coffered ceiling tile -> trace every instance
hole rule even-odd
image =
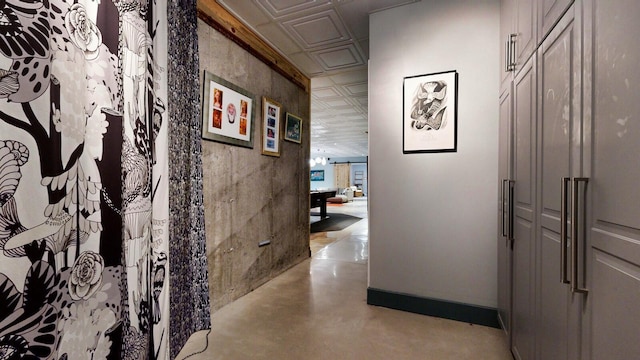
[[[344,132],[340,134],[343,138],[344,139],[351,139],[356,142],[358,137],[362,137],[365,135],[361,132],[363,131],[355,131],[351,132]]]
[[[310,58],[307,54],[308,53],[301,52],[297,53],[288,55],[289,59],[298,66],[299,66],[301,70],[311,76],[322,73],[323,70],[314,59]]]
[[[335,111],[331,111],[332,116],[331,118],[327,118],[323,120],[327,128],[332,130],[337,128],[341,128],[341,123],[343,122],[343,118],[341,114],[336,114]]]
[[[368,6],[368,11],[370,14],[373,13],[405,5],[422,1],[420,0],[369,0],[365,2]]]
[[[344,115],[348,115],[355,114],[353,108],[336,108],[338,109],[334,109],[333,113],[339,115],[337,114]]]
[[[350,128],[349,134],[350,134],[355,137],[364,136],[366,133],[368,127],[366,122],[357,121],[345,120],[346,123],[353,122],[354,126]]]
[[[345,99],[336,99],[334,100],[326,101],[327,105],[328,105],[333,108],[340,107],[347,107],[352,108],[353,106],[352,104]]]
[[[289,36],[277,25],[273,23],[269,23],[267,24],[256,26],[256,30],[263,35],[266,39],[285,55],[295,53],[301,52],[302,49],[298,46],[296,42]]]
[[[368,115],[365,113],[361,113],[356,116],[358,117],[354,116],[352,118],[353,120],[357,120],[361,121],[364,125],[363,126],[367,127],[368,125]]]
[[[366,67],[353,71],[345,71],[328,77],[336,84],[340,84],[341,85],[353,83],[360,83],[368,81],[368,71]],[[313,87],[313,80],[312,82],[312,89]]]
[[[362,112],[362,113],[367,114],[368,112],[366,104],[367,104],[367,96],[361,97],[363,96],[359,96],[357,97],[350,97],[350,98],[352,102],[356,106],[353,106]]]
[[[334,85],[334,83],[331,77],[326,76],[323,76],[319,77],[315,77],[311,79],[311,87],[312,89],[332,86]]]
[[[343,88],[349,95],[355,95],[366,94],[368,91],[368,83],[366,82],[362,82],[364,83],[354,84],[344,85]]]
[[[270,18],[261,7],[255,5],[254,0],[217,0],[217,2],[237,17],[243,20],[250,27],[270,22]]]
[[[368,1],[361,1],[354,1],[340,6],[340,12],[344,19],[348,19],[348,22],[353,35],[356,39],[360,39],[368,37],[369,29],[369,20],[368,7],[367,5]]]
[[[370,58],[370,51],[369,46],[370,42],[368,38],[363,39],[359,40],[358,41],[358,45],[359,43],[360,47],[364,53],[365,54],[365,58],[368,59]]]
[[[326,11],[306,16],[283,22],[283,26],[291,34],[293,38],[297,40],[303,48],[308,49],[329,45],[350,40],[350,36],[345,26],[335,10],[331,9]]]
[[[342,95],[333,87],[329,87],[325,88],[318,88],[313,90],[314,96],[317,96],[318,99],[335,98],[339,97]]]
[[[329,105],[322,101],[315,99],[312,98],[311,106],[311,110],[312,112],[316,111],[325,110],[329,108]]]
[[[322,0],[255,0],[274,18],[278,18],[298,12],[312,9],[320,7],[326,7],[330,5],[330,1]]]
[[[327,111],[323,111],[325,112],[320,112],[318,115],[313,117],[313,121],[318,120],[324,124],[325,123],[331,119],[332,119],[336,116]]]
[[[349,44],[333,48],[310,52],[316,58],[324,69],[328,71],[364,64],[361,56],[356,48],[353,44]]]
[[[366,109],[367,109],[368,105],[368,97],[357,97],[355,98],[358,103]]]
[[[352,113],[354,114],[347,115],[345,116],[352,120],[361,120],[365,122],[365,125],[367,119],[366,115],[359,113]]]

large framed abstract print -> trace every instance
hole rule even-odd
[[[452,71],[442,72],[408,77],[404,77],[403,88],[403,153],[418,153],[451,152],[457,152],[457,71]]]
[[[204,90],[202,110],[203,118],[202,135],[203,139],[211,140],[228,144],[253,148],[253,131],[255,106],[254,95],[247,91],[205,70],[204,75]]]

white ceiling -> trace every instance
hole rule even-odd
[[[421,0],[216,0],[224,7],[276,49],[311,79],[311,156],[340,157],[368,156],[368,76],[367,63],[369,56],[369,14]]]

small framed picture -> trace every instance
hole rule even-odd
[[[278,102],[263,96],[263,115],[262,138],[262,154],[264,155],[280,157],[280,137],[281,139],[280,128],[281,106]]]
[[[302,129],[302,119],[299,117],[290,113],[286,113],[285,131],[284,138],[285,140],[298,143],[301,143]]]
[[[324,177],[325,173],[324,170],[310,170],[310,181],[324,181]]]
[[[404,78],[403,91],[403,153],[419,153],[452,152],[457,151],[457,88],[458,75],[456,71],[448,71],[430,74],[413,76]]]
[[[254,96],[249,92],[205,70],[204,75],[204,92],[202,108],[203,119],[202,124],[202,135],[203,139],[234,145],[253,148]]]

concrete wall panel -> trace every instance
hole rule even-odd
[[[254,94],[256,103],[254,130],[254,148],[250,149],[203,140],[204,195],[211,307],[213,312],[254,289],[309,256],[309,146],[309,130],[310,102],[308,94],[227,38],[203,22],[198,22],[201,73],[206,70]],[[264,95],[282,104],[283,124],[285,111],[293,113],[303,118],[303,138],[301,144],[283,141],[280,145],[281,157],[263,156],[261,152],[262,99]],[[271,245],[258,247],[259,242],[270,239]]]

